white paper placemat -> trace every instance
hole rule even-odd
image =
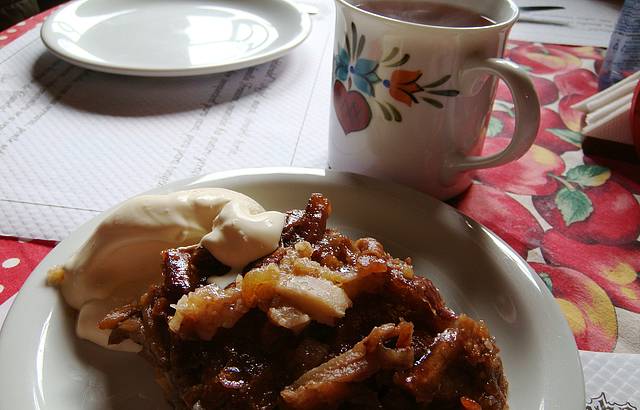
[[[133,195],[173,180],[229,169],[268,166],[325,167],[332,55],[333,5],[328,1],[307,1],[319,11],[312,16],[313,31],[305,42],[280,59],[250,68],[221,74],[187,78],[138,78],[97,73],[69,65],[47,52],[39,37],[39,29],[34,29],[0,50],[0,221],[0,235],[59,240],[88,218]]]
[[[586,410],[640,410],[640,354],[621,354],[590,352],[580,351],[580,357],[582,362],[585,379],[587,406]]]
[[[583,46],[608,47],[610,38],[615,26],[623,1],[617,0],[606,1],[600,0],[514,0],[518,6],[563,6],[564,10],[555,10],[532,12],[521,12],[520,21],[516,23],[510,34],[511,39],[537,42]]]

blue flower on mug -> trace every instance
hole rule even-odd
[[[335,75],[337,79],[344,82],[348,80],[351,74],[352,81],[356,88],[366,95],[373,96],[375,95],[374,85],[382,80],[376,73],[379,65],[376,61],[363,58],[352,58],[350,50],[341,47],[339,52],[335,57]],[[351,81],[348,86],[351,87]],[[351,62],[355,59],[355,63]]]
[[[373,86],[376,83],[381,81],[380,77],[377,75],[376,71],[378,67],[378,62],[368,59],[358,58],[354,65],[350,66],[349,70],[353,77],[354,86],[362,92],[370,96],[375,96],[375,92]]]
[[[345,48],[341,48],[339,52],[335,57],[335,75],[338,80],[345,82],[347,80],[349,73],[350,56]]]

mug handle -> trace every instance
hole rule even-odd
[[[449,166],[452,176],[461,171],[499,166],[519,158],[527,152],[536,138],[540,119],[540,107],[538,97],[531,81],[525,71],[512,62],[499,58],[489,58],[475,64],[463,72],[463,78],[468,73],[474,71],[487,71],[491,74],[497,76],[505,82],[513,97],[515,112],[515,129],[510,142],[506,148],[500,152],[487,156],[469,156],[459,153],[455,154],[449,161]]]

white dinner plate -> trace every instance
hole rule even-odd
[[[94,70],[112,73],[143,76],[182,76],[208,74],[238,69],[266,62],[281,56],[304,40],[311,30],[310,17],[288,0],[75,0],[63,7],[47,19],[41,29],[42,40],[51,52],[70,63]]]
[[[573,336],[552,296],[540,279],[516,253],[492,232],[443,203],[410,189],[364,177],[321,170],[283,168],[279,169],[257,169],[217,174],[175,183],[149,192],[162,193],[201,187],[223,187],[239,191],[253,197],[267,209],[282,210],[304,207],[310,193],[323,192],[334,205],[329,224],[354,237],[371,236],[378,238],[394,256],[412,258],[417,272],[431,278],[442,292],[449,306],[486,322],[500,349],[509,385],[509,402],[512,410],[583,410],[585,406],[583,376]],[[74,313],[64,305],[56,290],[44,285],[47,268],[66,261],[103,218],[104,214],[85,224],[54,248],[30,276],[16,299],[0,334],[0,409],[147,409],[166,408],[161,391],[154,383],[151,368],[135,354],[110,351],[74,336]]]

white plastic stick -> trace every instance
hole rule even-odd
[[[634,89],[636,84],[640,78],[640,70],[610,87],[578,103],[574,104],[571,108],[585,112],[592,111],[605,104],[610,99],[616,98]],[[625,92],[619,91],[624,88]]]
[[[621,116],[625,115],[630,109],[631,104],[630,102],[623,106],[612,112],[600,120],[592,124],[586,125],[582,130],[582,134],[589,135],[593,130],[598,128],[612,121]]]
[[[603,106],[592,112],[587,113],[586,120],[585,118],[587,124],[591,124],[598,121],[623,106],[629,104],[634,94],[630,93],[621,98]]]

